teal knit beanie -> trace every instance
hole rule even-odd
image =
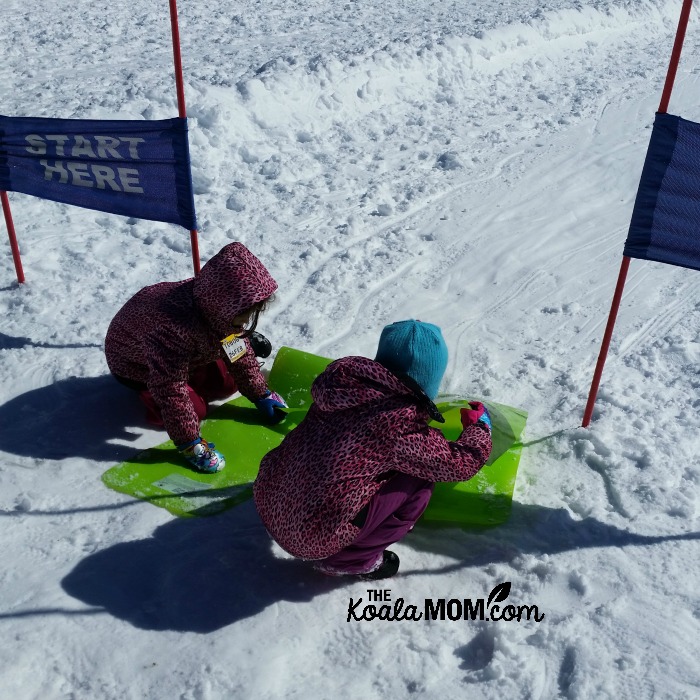
[[[375,360],[391,371],[408,375],[418,383],[431,400],[435,399],[448,362],[448,352],[440,328],[432,324],[414,320],[407,320],[390,324],[382,330]]]

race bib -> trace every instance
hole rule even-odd
[[[221,341],[224,350],[230,362],[234,362],[244,355],[247,351],[247,347],[244,340],[234,333]]]

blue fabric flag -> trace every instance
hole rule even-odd
[[[700,270],[700,125],[669,114],[657,113],[634,207],[624,252],[625,256],[656,261],[693,269]]]
[[[124,120],[94,120],[0,117],[0,190],[20,192],[50,200],[121,215],[178,224],[190,230],[197,228],[192,187],[186,118],[148,121]]]

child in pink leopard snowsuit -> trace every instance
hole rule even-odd
[[[188,463],[197,471],[211,473],[219,471],[225,464],[224,456],[200,436],[200,422],[207,414],[207,402],[229,396],[238,390],[266,416],[273,417],[276,407],[285,407],[284,399],[268,389],[250,340],[260,313],[277,289],[277,284],[262,263],[243,244],[235,242],[227,245],[205,264],[196,277],[177,282],[164,282],[146,287],[135,294],[117,313],[110,324],[105,341],[105,351],[108,367],[118,381],[138,391],[152,424],[163,426]],[[234,333],[236,337],[224,343]]]
[[[386,578],[396,573],[399,564],[398,556],[386,548],[403,537],[413,526],[428,505],[435,481],[468,481],[486,462],[492,448],[490,419],[484,405],[475,402],[461,412],[463,431],[457,441],[448,441],[440,431],[427,425],[432,418],[442,419],[433,402],[447,365],[447,350],[439,327],[410,319],[387,326],[382,332],[375,361],[364,357],[348,357],[333,361],[312,385],[313,402],[305,419],[285,437],[281,445],[264,456],[254,487],[254,498],[259,514],[271,537],[293,556],[316,561],[316,568],[329,575],[356,575],[366,579]]]

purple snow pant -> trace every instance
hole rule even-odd
[[[382,561],[384,550],[390,545],[400,540],[411,530],[426,508],[432,495],[434,483],[429,481],[398,472],[386,482],[372,498],[365,509],[366,517],[358,535],[352,544],[335,554],[315,563],[320,570],[337,575],[366,573],[374,569]]]

